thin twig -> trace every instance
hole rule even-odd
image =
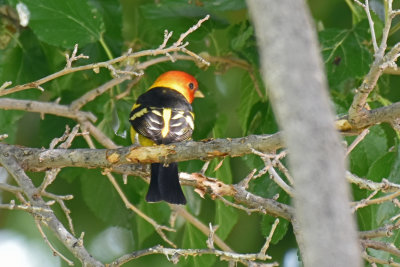
[[[185,38],[191,33],[200,28],[201,24],[210,18],[210,15],[205,15],[207,16],[202,19],[200,19],[197,23],[184,33],[181,34],[179,39],[173,44],[176,46],[180,46]]]
[[[264,162],[266,167],[262,170],[263,172],[268,171],[270,175],[270,178],[279,186],[289,195],[293,197],[294,194],[294,190],[288,185],[283,180],[275,170],[272,163],[270,159],[270,157],[274,157],[273,156],[269,156],[266,154],[258,151],[252,148],[252,152],[257,155],[261,157]],[[257,176],[259,177],[261,170],[260,172]]]
[[[394,245],[390,243],[373,240],[363,239],[361,241],[360,239],[361,245],[365,248],[371,248],[382,251],[385,251],[398,257],[400,256],[400,249],[399,249]]]
[[[400,196],[400,190],[396,192],[379,198],[374,199],[370,199],[377,193],[377,191],[373,192],[368,198],[359,202],[353,203],[354,209],[356,209],[360,207],[364,207],[375,204],[380,204],[389,201],[391,201],[397,197]]]
[[[54,255],[57,255],[66,262],[69,266],[73,266],[74,264],[72,261],[67,258],[61,253],[56,249],[53,246],[48,239],[43,230],[38,219],[35,219],[35,223],[41,235],[45,242],[50,248],[53,251]]]
[[[276,218],[272,226],[269,234],[264,245],[260,251],[261,256],[262,255],[266,255],[266,251],[268,250],[270,243],[272,239],[272,237],[279,223],[279,218]]]
[[[83,246],[76,246],[77,239],[69,232],[52,212],[49,213],[40,211],[36,213],[42,219],[41,222],[45,222],[48,227],[73,255],[81,260],[82,265],[99,266],[104,266],[100,262],[93,258]],[[0,153],[0,163],[10,174],[17,182],[20,188],[22,189],[32,206],[41,207],[46,209],[50,209],[41,196],[36,194],[37,190],[30,179],[21,167],[13,154],[12,153]],[[16,195],[22,203],[26,203],[25,199],[19,191]]]
[[[195,256],[210,254],[217,256],[222,260],[233,261],[248,261],[263,260],[270,259],[270,256],[266,255],[262,257],[257,253],[241,254],[233,252],[223,251],[209,248],[205,249],[177,249],[165,248],[159,245],[143,250],[133,252],[125,255],[119,258],[113,262],[108,265],[111,267],[115,267],[120,266],[125,263],[134,259],[144,256],[154,254],[162,254],[166,256],[168,260],[174,263],[178,262],[180,257]],[[276,262],[263,265],[266,267],[279,266]]]
[[[214,244],[214,236],[215,232],[218,228],[218,226],[213,226],[210,222],[209,224],[209,233],[208,238],[206,242],[208,248],[211,249],[215,249]]]
[[[12,82],[11,81],[7,81],[3,83],[0,87],[0,91],[4,90],[6,88],[12,84]]]
[[[146,221],[151,224],[162,239],[170,245],[175,248],[177,246],[171,241],[170,241],[163,231],[166,231],[175,232],[176,230],[172,228],[163,225],[159,225],[155,220],[148,216],[130,202],[118,184],[114,177],[111,173],[106,173],[107,177],[114,187],[127,208],[131,210],[137,214],[141,217]]]
[[[43,196],[54,199],[59,205],[64,213],[66,217],[68,222],[69,228],[72,234],[75,235],[75,232],[72,219],[70,215],[71,213],[70,209],[68,209],[64,201],[73,199],[73,195],[69,195],[63,196],[56,195],[48,192],[42,191],[41,194]]]
[[[170,208],[176,212],[190,223],[195,227],[205,234],[207,237],[210,233],[210,232],[209,228],[185,209],[177,205],[173,205],[169,204]],[[217,235],[215,233],[213,237],[216,245],[224,251],[230,252],[234,251]]]
[[[254,179],[254,176],[257,171],[257,169],[253,169],[244,179],[239,182],[238,186],[240,186],[244,188],[245,189],[247,189],[251,180]]]
[[[16,205],[14,200],[11,200],[9,204],[5,204],[1,203],[0,205],[0,209],[19,210],[21,210],[26,211],[31,213],[44,212],[54,212],[50,209],[43,208],[41,207],[37,207],[29,205]]]
[[[272,162],[271,161],[269,158],[265,158],[265,162],[271,166],[268,170],[268,171],[270,174],[271,179],[283,189],[289,196],[293,197],[294,195],[294,189],[287,184],[283,180],[275,170],[272,166]]]
[[[371,266],[376,266],[376,264],[380,264],[385,265],[396,267],[400,267],[400,265],[399,263],[395,263],[391,260],[385,260],[374,257],[370,255],[365,251],[362,254],[363,258],[370,263],[374,265]]]
[[[71,68],[72,64],[72,62],[82,58],[84,59],[88,59],[89,57],[85,55],[81,54],[77,56],[76,56],[78,48],[78,44],[75,44],[73,51],[70,57],[69,54],[65,54],[67,63],[65,67],[66,69]]]
[[[363,4],[359,1],[358,0],[354,0],[357,4],[361,6],[365,11],[367,16],[371,32],[371,37],[373,45],[374,51],[376,54],[378,50],[378,48],[374,27],[374,23],[371,16],[369,5],[369,0],[365,0],[365,4]]]
[[[131,75],[125,75],[118,77],[111,80],[94,89],[89,91],[79,98],[73,101],[69,106],[71,110],[76,111],[80,109],[86,104],[93,100],[108,90],[121,83],[129,79],[131,79]]]
[[[177,42],[168,47],[160,49],[153,49],[145,50],[134,53],[132,53],[131,49],[123,55],[107,61],[99,62],[76,67],[69,67],[59,71],[33,82],[15,86],[11,88],[0,90],[0,96],[1,96],[32,88],[37,88],[43,91],[43,89],[40,85],[65,75],[76,72],[86,70],[92,70],[98,72],[99,68],[111,68],[109,67],[117,63],[130,59],[142,57],[147,56],[166,55],[170,53],[179,51],[194,57],[198,60],[205,64],[210,64],[199,56],[191,51],[186,49],[187,43],[182,44],[183,39],[199,27],[200,27],[201,23],[208,19],[209,15],[207,16],[199,21],[199,22],[184,33],[183,32]]]
[[[358,186],[362,189],[365,189],[373,191],[392,192],[396,192],[400,190],[400,185],[391,182],[386,179],[382,179],[382,182],[378,183],[379,182],[374,182],[370,180],[361,178],[347,171],[346,174],[346,179],[350,182],[357,185]]]
[[[365,199],[363,199],[354,203],[352,209],[353,214],[354,212],[358,210],[357,209],[368,206],[369,205],[368,203],[370,202],[367,202],[379,192],[380,191],[374,191]]]
[[[364,78],[363,82],[358,88],[351,105],[349,109],[349,120],[352,125],[356,125],[365,117],[367,112],[365,108],[367,101],[369,95],[375,87],[379,78],[385,69],[393,66],[393,62],[397,59],[400,47],[398,43],[392,48],[390,52],[385,55],[385,53],[387,46],[387,41],[393,17],[392,12],[392,0],[387,0],[387,12],[385,12],[385,23],[382,32],[382,39],[377,51],[374,44],[375,55],[374,53],[374,61],[368,74]],[[370,19],[369,5],[367,8],[368,0],[365,5],[357,0],[354,1],[363,7],[367,14],[371,28],[371,34],[374,32],[372,19]]]
[[[173,33],[173,31],[169,32],[167,31],[169,30],[164,30],[164,38],[163,42],[159,47],[158,49],[161,49],[165,48],[167,44]]]
[[[78,119],[86,119],[94,122],[98,119],[91,112],[79,111],[72,111],[69,107],[65,105],[61,105],[53,102],[44,102],[31,100],[27,100],[6,98],[0,98],[0,109],[9,110],[21,110],[40,113],[56,115],[57,116],[69,118],[77,120]]]
[[[356,138],[352,143],[350,146],[348,146],[346,153],[346,157],[350,154],[353,149],[362,141],[369,132],[369,129],[366,129],[362,131]]]
[[[257,208],[255,208],[251,209],[235,203],[229,201],[223,197],[217,194],[215,194],[223,203],[229,206],[231,206],[237,209],[245,211],[248,215],[249,215],[254,212],[266,213],[266,211],[261,208],[263,207]]]
[[[363,239],[368,239],[380,237],[388,237],[392,235],[394,230],[396,230],[400,228],[400,225],[394,224],[388,224],[384,226],[377,229],[365,231],[360,231],[359,233],[359,237]]]
[[[22,188],[7,184],[3,183],[0,183],[0,189],[6,191],[11,192],[15,194],[23,192]]]

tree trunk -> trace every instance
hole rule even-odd
[[[293,0],[247,0],[255,28],[260,52],[263,77],[269,89],[271,99],[279,124],[283,131],[284,141],[289,150],[289,165],[295,180],[295,195],[294,199],[297,237],[305,266],[315,267],[329,266],[356,267],[362,264],[355,222],[350,210],[349,203],[350,198],[349,187],[345,180],[345,169],[344,150],[340,142],[339,136],[334,127],[334,117],[329,99],[326,81],[314,26],[305,1]]]

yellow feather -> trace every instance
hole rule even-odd
[[[170,108],[164,108],[163,111],[163,116],[164,126],[161,132],[162,136],[163,137],[165,138],[168,134],[170,130],[170,122],[172,111]]]
[[[130,135],[132,143],[135,143],[136,141],[136,135],[138,135],[138,140],[140,145],[143,146],[151,146],[156,144],[151,140],[139,134],[135,131],[133,127],[130,127]]]
[[[132,110],[133,110],[141,106],[141,104],[139,104],[135,103],[132,107],[131,111]]]
[[[140,117],[148,112],[147,108],[145,108],[141,109],[142,110],[136,112],[131,116],[130,120],[132,120],[132,121],[136,118]]]
[[[156,144],[150,139],[143,136],[139,134],[138,136],[139,142],[142,146],[152,146]]]

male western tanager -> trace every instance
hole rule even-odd
[[[151,87],[144,93],[139,96],[130,113],[131,133],[132,142],[135,142],[135,137],[138,133],[138,139],[140,144],[146,146],[165,144],[182,141],[190,139],[194,128],[194,117],[191,104],[194,98],[203,96],[198,90],[198,81],[191,75],[181,71],[168,71],[158,77]],[[170,203],[177,204],[186,204],[186,200],[179,183],[178,170],[178,164],[176,162],[167,164],[157,163],[151,163],[151,176],[150,185],[146,197],[147,202],[155,202],[163,200]]]

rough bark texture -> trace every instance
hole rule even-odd
[[[255,28],[258,41],[264,80],[270,89],[271,100],[280,125],[284,132],[283,137],[290,152],[289,162],[295,181],[295,206],[296,232],[305,266],[347,266],[352,267],[361,266],[361,256],[356,231],[355,221],[351,214],[349,206],[350,193],[345,180],[345,168],[344,153],[339,137],[334,128],[334,117],[328,95],[326,79],[324,75],[322,61],[320,57],[317,39],[305,1],[293,0],[278,1],[274,0],[247,0]]]

